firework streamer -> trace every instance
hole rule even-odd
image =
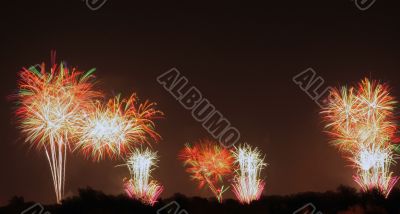
[[[261,153],[257,148],[253,149],[249,145],[245,144],[237,148],[236,151],[233,151],[233,155],[235,159],[236,168],[232,186],[235,194],[238,200],[243,204],[249,204],[253,201],[258,200],[261,196],[265,186],[265,182],[260,178],[261,171],[266,165],[263,158]]]
[[[157,153],[153,152],[148,149],[144,150],[136,149],[132,154],[128,160],[126,165],[128,166],[131,175],[131,179],[125,179],[125,191],[129,197],[139,200],[146,204],[153,206],[156,202],[159,196],[163,192],[163,187],[156,181],[151,179],[151,174],[157,162]]]
[[[192,179],[199,182],[199,189],[207,185],[220,203],[222,204],[223,194],[229,187],[225,188],[224,184],[224,177],[232,175],[232,170],[234,159],[232,155],[230,150],[223,148],[216,142],[208,140],[199,140],[194,146],[186,145],[184,149],[180,152],[179,158],[183,161],[185,166],[187,167],[186,171],[190,174]]]
[[[84,73],[74,69],[70,70],[62,63],[58,65],[54,63],[55,55],[53,55],[52,65],[49,72],[47,72],[44,63],[38,67],[34,65],[28,69],[23,69],[19,74],[19,92],[16,96],[18,103],[18,109],[16,113],[19,120],[21,132],[26,136],[25,140],[38,149],[43,149],[50,166],[51,173],[56,196],[57,203],[61,202],[64,193],[66,160],[67,152],[71,138],[76,128],[79,112],[84,111],[87,109],[92,99],[101,96],[100,92],[93,91],[93,70]]]
[[[393,144],[397,127],[394,120],[394,107],[396,102],[389,92],[389,86],[365,79],[359,83],[357,88],[352,87],[332,90],[329,103],[321,112],[327,122],[326,127],[329,133],[334,139],[333,143],[351,162],[358,172],[353,178],[365,192],[374,189],[378,189],[386,198],[399,178],[393,175],[390,171],[390,167],[394,162],[394,148]]]

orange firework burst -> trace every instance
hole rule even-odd
[[[19,107],[16,113],[19,119],[22,132],[26,135],[26,141],[40,149],[44,149],[49,162],[57,201],[59,203],[63,197],[65,174],[65,165],[66,151],[68,147],[68,143],[74,133],[79,120],[78,113],[87,109],[92,98],[100,96],[100,93],[92,90],[93,84],[91,81],[93,70],[85,73],[78,71],[75,69],[70,70],[62,64],[58,65],[53,62],[49,72],[46,73],[45,64],[40,65],[39,69],[35,66],[22,70],[19,74],[19,92],[17,96]]]
[[[396,102],[389,92],[389,86],[365,79],[359,83],[358,89],[343,87],[340,91],[336,89],[331,91],[331,98],[328,106],[323,109],[322,113],[328,122],[327,126],[328,132],[334,139],[333,144],[339,148],[353,164],[357,171],[357,175],[354,176],[355,181],[366,191],[375,188],[379,189],[386,197],[398,180],[398,177],[393,177],[390,171],[390,165],[394,162],[393,141],[395,137],[396,129],[394,118],[394,107]]]
[[[95,160],[100,160],[106,155],[113,158],[131,151],[135,145],[145,143],[150,143],[150,139],[158,141],[160,137],[154,130],[155,125],[153,120],[162,116],[162,112],[155,110],[154,108],[156,104],[147,101],[139,106],[135,106],[137,99],[134,94],[127,99],[121,99],[119,95],[109,101],[105,107],[99,102],[95,102],[93,110],[82,117],[82,124],[78,132],[80,139],[76,147],[89,157],[91,156]]]
[[[184,161],[184,165],[187,166],[187,172],[191,174],[192,179],[199,182],[199,188],[201,188],[207,184],[220,203],[222,201],[222,195],[228,189],[224,187],[223,182],[224,177],[232,175],[232,170],[234,159],[232,155],[230,150],[223,148],[216,142],[208,140],[200,140],[192,147],[188,145],[180,152],[179,158]]]

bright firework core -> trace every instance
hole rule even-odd
[[[374,149],[370,150],[366,149],[362,149],[359,154],[359,157],[357,157],[357,160],[359,160],[359,164],[361,169],[365,171],[372,170],[370,169],[377,168],[385,168],[386,163],[390,163],[391,162],[387,160],[390,158],[390,153],[387,152],[389,151],[383,151],[379,149]]]
[[[93,125],[94,125],[90,132],[90,135],[98,139],[96,140],[103,139],[112,139],[114,135],[115,136],[119,136],[122,142],[123,140],[124,142],[125,138],[121,121],[122,121],[120,117],[109,118],[108,117],[103,115],[103,117],[98,119]]]
[[[84,138],[91,139],[91,146],[95,148],[100,152],[104,149],[106,150],[114,147],[117,149],[116,153],[121,153],[121,145],[126,142],[126,131],[134,127],[129,121],[125,121],[118,115],[111,115],[106,112],[97,112],[96,117],[88,119],[87,131],[86,129],[85,132]]]

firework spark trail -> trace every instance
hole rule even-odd
[[[53,181],[53,183],[55,190],[57,202],[60,203],[64,193],[65,170],[66,158],[67,158],[66,149],[62,139],[60,139],[56,141],[52,138],[50,138],[49,146],[50,148],[50,152],[49,152],[47,147],[45,147],[45,152],[49,163]]]
[[[87,157],[91,157],[95,160],[99,161],[106,155],[111,158],[129,153],[138,144],[146,143],[150,145],[150,140],[158,141],[161,137],[154,130],[155,125],[153,120],[162,117],[163,113],[154,108],[156,104],[147,101],[141,104],[137,107],[135,106],[137,98],[133,95],[127,99],[121,99],[119,95],[108,101],[107,105],[103,105],[99,102],[94,103],[93,111],[89,112],[82,117],[81,125],[77,132],[80,138],[76,148],[83,152]]]
[[[333,143],[352,163],[357,170],[357,174],[353,178],[361,187],[365,192],[374,188],[379,189],[386,196],[388,196],[395,183],[398,181],[399,177],[394,177],[390,171],[390,165],[394,163],[393,142],[397,128],[394,119],[394,107],[396,102],[389,92],[389,86],[365,79],[358,84],[358,88],[353,87],[349,88],[344,87],[340,90],[335,89],[331,91],[331,99],[327,106],[321,111],[328,123],[326,127],[329,133],[334,139]]]
[[[260,198],[265,186],[265,182],[260,178],[261,171],[266,165],[260,151],[257,148],[253,149],[248,145],[246,144],[236,149],[233,153],[235,160],[235,164],[239,166],[237,168],[235,171],[235,175],[232,186],[233,186],[233,191],[238,199],[242,204],[249,204],[253,201],[257,200]]]
[[[179,157],[184,163],[187,168],[187,172],[191,174],[192,179],[198,181],[200,189],[207,184],[210,189],[216,197],[221,204],[222,202],[222,195],[228,189],[224,187],[223,182],[224,177],[232,175],[232,171],[234,159],[232,155],[230,150],[223,148],[216,142],[208,140],[200,140],[193,146],[187,145],[180,153]]]
[[[151,179],[151,174],[153,170],[156,165],[157,159],[157,153],[153,152],[148,149],[144,150],[139,149],[135,149],[131,156],[128,160],[126,165],[128,166],[131,175],[131,179],[125,181],[125,190],[129,197],[137,199],[141,201],[146,204],[153,206],[156,202],[159,196],[163,192],[163,187],[156,181]]]
[[[71,137],[76,129],[78,117],[78,113],[87,109],[92,99],[102,96],[99,92],[93,91],[93,83],[91,82],[93,70],[84,73],[74,69],[70,70],[62,64],[58,65],[54,63],[55,55],[53,55],[52,65],[49,72],[46,71],[44,62],[40,67],[40,70],[33,66],[28,69],[23,69],[19,74],[19,92],[16,96],[19,107],[16,113],[20,123],[20,127],[22,131],[26,136],[25,140],[37,148],[44,150],[50,167],[57,203],[60,203],[64,193],[66,158],[67,151]]]

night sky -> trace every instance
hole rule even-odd
[[[352,180],[352,170],[335,149],[328,144],[329,139],[323,132],[323,123],[319,114],[319,106],[291,80],[295,75],[310,67],[325,80],[326,86],[336,86],[355,83],[366,76],[390,83],[394,95],[400,98],[400,55],[399,4],[394,1],[379,0],[366,11],[359,10],[353,1],[345,0],[315,1],[276,1],[262,4],[233,1],[216,1],[192,3],[185,1],[152,2],[148,4],[109,0],[99,10],[91,11],[82,0],[6,1],[0,7],[1,45],[0,54],[1,86],[0,205],[5,204],[14,195],[24,196],[28,200],[53,203],[55,199],[48,164],[43,152],[29,149],[17,127],[16,119],[13,115],[16,105],[8,99],[8,95],[15,93],[17,73],[22,67],[50,61],[50,50],[56,50],[58,60],[64,60],[70,65],[86,70],[96,67],[97,87],[110,96],[120,93],[126,96],[135,91],[142,101],[148,99],[158,103],[158,108],[166,114],[165,119],[158,120],[156,129],[164,139],[153,148],[159,151],[160,159],[159,166],[152,176],[166,187],[162,197],[168,197],[177,192],[190,196],[210,197],[209,189],[197,190],[197,184],[191,180],[177,157],[179,150],[188,142],[210,136],[198,122],[156,81],[156,77],[175,66],[240,132],[243,140],[265,152],[268,166],[264,172],[267,184],[265,194],[290,194],[299,192],[335,190],[341,184],[357,187]],[[70,196],[77,193],[77,189],[88,186],[112,194],[122,193],[122,178],[130,176],[126,167],[115,167],[123,162],[116,160],[93,163],[77,153],[68,153],[66,195]],[[399,168],[394,170],[395,174],[400,175]]]

